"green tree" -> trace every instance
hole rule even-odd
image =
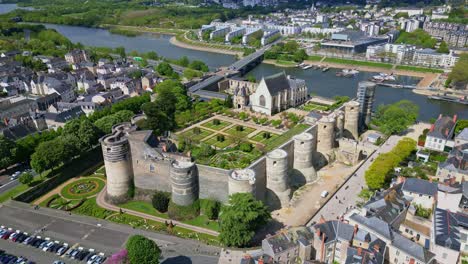
[[[446,53],[447,55],[450,51],[446,42],[444,41],[442,41],[437,50],[437,52],[442,53]]]
[[[147,118],[145,121],[145,127],[152,130],[158,136],[163,135],[167,131],[172,131],[175,127],[175,119],[168,115],[163,111],[161,109],[156,102],[151,102],[143,105],[142,108],[143,112],[146,114]]]
[[[455,87],[457,89],[465,89],[465,88],[468,84],[468,54],[461,54],[459,59],[448,76],[451,81],[451,82]]]
[[[161,253],[160,249],[154,241],[147,238],[141,235],[132,235],[128,240],[126,244],[126,248],[128,252],[128,256],[130,263],[147,264],[158,264]]]
[[[16,146],[15,142],[7,138],[2,135],[0,135],[0,169],[4,169],[8,167],[14,163],[15,159],[14,154],[14,150]]]
[[[186,57],[188,56],[185,56],[181,57],[178,61],[177,59],[177,64],[183,67],[188,67],[190,62],[188,58]]]
[[[210,220],[214,220],[218,219],[219,212],[221,208],[221,204],[220,202],[215,200],[208,199],[206,200],[201,201],[201,209],[204,215],[206,215]]]
[[[380,131],[388,135],[397,134],[401,133],[405,130],[416,121],[419,111],[419,107],[410,101],[406,100],[401,100],[401,101],[388,105],[380,105],[377,110],[375,118],[373,119],[373,123],[378,126]]]
[[[308,57],[308,56],[305,50],[304,49],[300,49],[294,53],[293,56],[293,60],[296,62],[301,62],[307,59]]]
[[[158,64],[155,69],[160,75],[165,76],[173,76],[174,72],[174,71],[170,64],[166,62],[162,62]]]
[[[122,46],[115,48],[115,52],[123,59],[126,59],[126,52],[124,47]]]
[[[120,121],[117,117],[113,115],[108,115],[110,116],[105,116],[95,121],[94,125],[101,131],[105,134],[110,134],[112,130],[112,127],[117,124],[121,122]]]
[[[27,172],[25,172],[18,178],[20,179],[18,179],[20,183],[27,185],[31,184],[34,178],[34,177],[31,173]]]
[[[156,191],[153,196],[152,199],[152,204],[155,209],[160,212],[163,213],[167,212],[170,199],[170,193],[161,191]]]
[[[90,148],[94,145],[98,143],[98,140],[101,135],[101,134],[98,129],[92,122],[87,119],[83,119],[80,124],[77,135],[81,145],[80,147],[82,150]]]
[[[209,70],[208,66],[203,62],[198,60],[195,60],[191,62],[188,67],[194,70],[196,70],[204,72],[208,72]]]
[[[255,199],[251,193],[238,193],[230,196],[228,204],[223,207],[220,216],[220,221],[221,227],[219,239],[227,246],[240,247],[244,247],[249,245],[257,230],[264,225],[272,218],[266,206],[262,202]]]

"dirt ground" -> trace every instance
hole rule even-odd
[[[291,207],[285,208],[272,212],[272,217],[286,226],[294,226],[305,225],[315,213],[331,196],[350,174],[356,169],[357,165],[353,166],[349,166],[339,163],[334,163],[321,169],[318,173],[318,180],[302,187],[295,192],[291,201]],[[321,198],[320,195],[325,190],[331,193],[325,198]]]

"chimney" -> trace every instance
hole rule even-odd
[[[436,124],[432,124],[430,128],[430,132],[434,131],[435,125]]]
[[[358,226],[356,223],[354,226],[354,233],[353,231],[355,237],[356,233],[357,235],[358,230]]]
[[[167,152],[167,147],[165,143],[162,147],[163,152]]]
[[[319,238],[321,236],[321,232],[319,228],[317,228],[316,233]]]
[[[258,264],[264,264],[263,258],[261,258],[258,260]]]
[[[439,114],[438,120],[439,119],[441,119],[442,118],[442,114]]]
[[[447,127],[445,130],[445,136],[448,136],[449,132],[449,130]]]
[[[362,254],[362,248],[359,247],[357,250],[358,257],[359,256],[363,255]]]
[[[456,113],[453,117],[453,122],[456,123],[457,119],[457,115]]]
[[[325,219],[322,214],[319,220],[319,223],[323,224],[324,223],[327,221]]]

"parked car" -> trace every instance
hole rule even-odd
[[[56,254],[60,256],[64,254],[69,248],[67,243],[65,243],[58,249]]]
[[[42,247],[41,247],[44,252],[45,252],[49,251],[54,244],[54,242],[50,241],[49,241]]]
[[[31,236],[30,236],[26,238],[22,243],[25,245],[29,245],[33,242],[35,238]]]

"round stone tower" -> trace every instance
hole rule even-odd
[[[344,112],[342,111],[338,111],[337,114],[336,124],[337,132],[338,135],[336,136],[339,138],[343,136],[344,126],[345,119]]]
[[[123,124],[113,128],[113,134],[106,136],[100,139],[103,155],[107,178],[106,191],[106,199],[111,203],[116,204],[125,202],[130,198],[129,195],[130,188],[133,188],[133,172],[130,145],[126,136],[126,132],[129,128],[128,124]]]
[[[313,166],[313,154],[314,140],[313,136],[309,133],[302,133],[293,137],[294,141],[294,161],[293,168],[298,169],[308,168]]]
[[[185,161],[178,161],[176,160],[171,163],[170,171],[170,175],[172,190],[172,202],[178,205],[182,206],[186,206],[190,205],[198,199],[198,186],[196,180],[196,167],[194,163]]]
[[[335,141],[335,119],[331,117],[323,117],[318,121],[317,140],[317,152],[324,154],[331,152],[333,150]]]
[[[255,176],[255,172],[251,169],[237,169],[231,171],[229,176],[228,183],[229,195],[231,195],[237,193],[250,193],[254,195],[255,197],[255,183],[256,179]]]
[[[359,136],[358,132],[359,118],[359,108],[360,104],[355,101],[351,101],[344,104],[345,108],[345,118],[344,129],[345,137],[357,140]]]
[[[289,186],[288,167],[288,153],[282,149],[276,149],[266,154],[266,164],[267,186],[267,200],[270,206],[275,207],[279,206],[284,207],[288,206],[291,190]]]

